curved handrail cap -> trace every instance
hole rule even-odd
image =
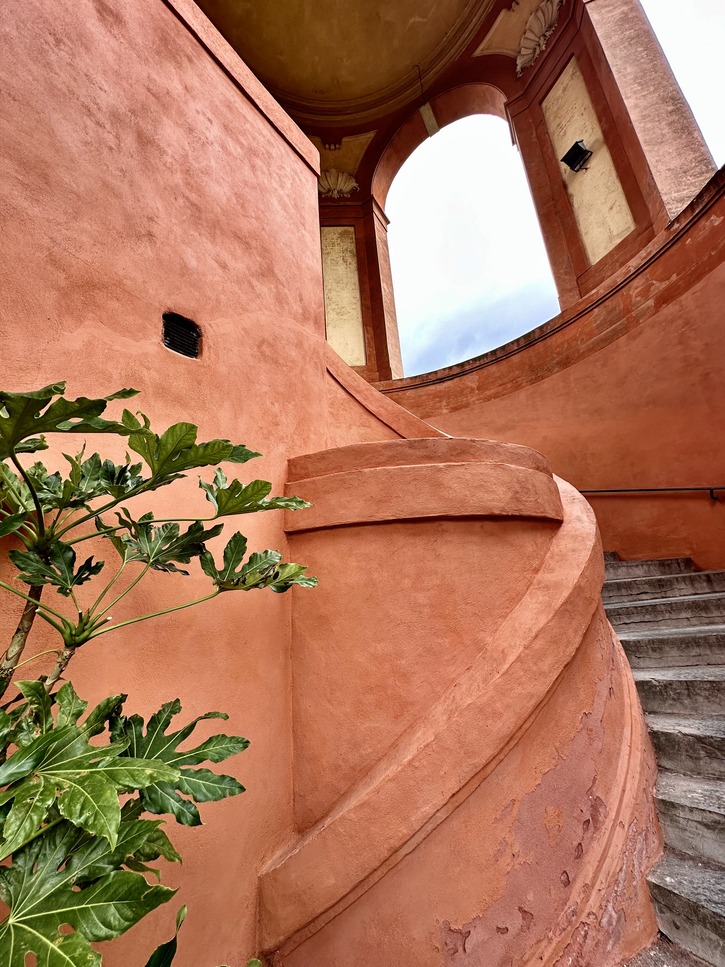
[[[471,463],[489,463],[506,464],[551,475],[552,471],[547,459],[539,452],[521,445],[474,438],[419,438],[363,443],[301,455],[290,459],[288,481],[296,481],[361,469],[432,464]]]

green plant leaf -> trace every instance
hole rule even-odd
[[[3,826],[3,853],[9,855],[24,845],[41,827],[56,797],[56,790],[54,784],[40,776],[23,781],[16,791],[11,808]]]
[[[58,706],[57,723],[59,727],[67,725],[76,725],[80,717],[86,710],[88,703],[79,698],[70,682],[65,682],[54,696]]]
[[[73,503],[83,503],[100,496],[109,495],[115,498],[120,498],[139,487],[143,482],[140,472],[142,468],[141,463],[133,464],[128,463],[117,465],[108,459],[102,460],[98,453],[93,454],[85,460],[82,460],[83,452],[74,456],[63,454],[71,467],[69,478],[74,488]]]
[[[21,526],[25,523],[28,518],[28,514],[24,513],[12,514],[4,517],[4,518],[0,523],[0,538],[10,535],[18,531]]]
[[[31,452],[46,448],[42,435],[49,432],[100,433],[126,433],[124,424],[100,418],[109,402],[116,399],[126,399],[136,394],[136,390],[126,389],[99,399],[80,397],[74,400],[65,399],[65,382],[52,384],[37,391],[22,393],[0,392],[0,459],[4,459],[17,452]]]
[[[46,759],[50,759],[59,751],[62,756],[70,746],[77,741],[80,734],[79,730],[71,726],[66,726],[39,736],[16,752],[0,766],[0,786],[8,786],[19,779],[24,778],[32,772]],[[5,801],[8,794],[7,790],[0,795],[0,800]]]
[[[216,517],[246,514],[279,509],[299,510],[311,506],[309,503],[297,497],[269,497],[272,487],[270,482],[262,480],[255,480],[246,485],[235,479],[230,484],[221,469],[217,469],[212,484],[200,480],[199,485],[204,491],[208,500],[214,505]]]
[[[64,774],[52,773],[47,776],[48,782],[53,782],[60,790],[60,795],[57,801],[58,808],[62,816],[77,826],[97,836],[107,839],[112,847],[116,846],[117,835],[121,820],[121,811],[116,789],[103,775],[84,772],[79,773],[64,770]]]
[[[223,551],[223,565],[221,569],[217,570],[212,554],[205,550],[201,556],[201,566],[205,573],[214,580],[215,584],[219,587],[233,586],[236,578],[236,573],[245,556],[247,547],[247,541],[245,536],[238,532],[231,537]]]
[[[93,454],[84,461],[82,452],[74,456],[63,455],[70,465],[70,474],[64,479],[59,472],[49,473],[42,463],[36,463],[26,471],[28,476],[45,511],[89,507],[89,502],[100,497],[109,496],[119,500],[145,483],[140,475],[141,463],[117,465],[110,460],[102,461],[98,453]]]
[[[118,716],[112,723],[112,737],[129,743],[122,757],[130,755],[147,760],[160,760],[179,772],[175,781],[159,781],[145,787],[139,793],[145,809],[156,814],[171,813],[180,824],[192,826],[202,823],[197,806],[179,794],[190,795],[196,802],[215,801],[245,791],[234,777],[218,775],[206,769],[197,770],[188,768],[206,761],[219,762],[246,749],[249,741],[239,736],[215,735],[193,749],[180,750],[178,746],[190,736],[200,721],[211,719],[226,719],[227,715],[217,712],[206,713],[175,732],[166,733],[173,718],[181,712],[181,703],[176,699],[163,705],[150,719],[144,733],[144,720],[139,716]]]
[[[98,734],[103,731],[107,722],[120,712],[127,698],[127,694],[118,694],[103,699],[88,715],[84,721],[82,728],[84,734],[88,736],[93,736]]]
[[[159,946],[147,962],[146,967],[170,967],[174,959],[177,949],[177,940],[179,931],[187,915],[187,910],[186,906],[182,906],[177,914],[175,935],[171,940]]]
[[[23,479],[4,463],[0,462],[0,503],[14,514],[21,512],[30,513],[34,511],[35,507],[30,490]]]
[[[207,769],[180,769],[180,778],[175,782],[179,791],[189,796],[197,803],[216,801],[242,793],[246,789],[237,780],[230,776],[217,774]]]
[[[28,708],[31,712],[33,721],[39,731],[44,734],[53,724],[51,709],[52,701],[45,688],[43,683],[37,680],[26,680],[16,682],[18,690],[26,700]]]
[[[175,891],[158,885],[150,886],[140,874],[116,868],[139,847],[158,824],[133,819],[119,837],[115,849],[103,840],[80,833],[71,824],[62,822],[16,853],[12,867],[0,868],[0,895],[9,908],[8,915],[0,925],[0,960],[4,967],[25,967],[27,954],[34,954],[44,967],[97,967],[102,959],[90,946],[91,942],[112,939],[122,934],[155,908],[171,899]],[[76,932],[62,936],[59,930],[66,924]]]
[[[9,556],[13,564],[22,572],[18,577],[27,584],[37,586],[50,584],[57,588],[57,592],[66,597],[70,595],[74,588],[85,583],[100,572],[104,566],[104,561],[94,562],[93,557],[89,557],[76,569],[76,554],[72,546],[58,540],[52,542],[48,550],[46,559],[38,552],[34,550],[23,551],[17,550],[10,551]]]
[[[177,479],[186,470],[217,464],[226,461],[241,463],[259,455],[241,445],[233,445],[230,441],[219,439],[197,444],[198,426],[184,422],[173,425],[159,436],[150,429],[148,419],[142,415],[143,424],[128,411],[124,411],[123,420],[129,434],[129,447],[140,455],[150,468],[153,478]]]
[[[0,805],[13,799],[19,800],[17,818],[10,826],[19,825],[22,808],[31,808],[32,786],[42,782],[42,793],[32,816],[39,814],[41,802],[45,804],[45,811],[38,821],[39,828],[52,801],[62,817],[97,836],[106,838],[114,846],[121,821],[121,810],[118,798],[119,791],[134,791],[158,782],[176,782],[180,774],[177,768],[164,762],[119,756],[126,750],[127,740],[118,741],[106,746],[91,746],[88,741],[88,733],[74,724],[48,729],[46,723],[46,731],[13,754],[0,768],[0,784],[7,786],[0,796]],[[8,855],[22,845],[17,836],[4,830],[4,842],[0,844],[0,858]],[[33,691],[27,683],[22,683],[31,700],[36,701]],[[32,715],[42,714],[31,706]]]
[[[283,593],[295,585],[303,587],[315,587],[318,579],[306,575],[306,566],[290,563],[281,563],[281,556],[277,551],[269,550],[252,553],[246,563],[242,564],[246,550],[246,539],[239,533],[234,533],[224,549],[222,569],[218,568],[211,553],[206,550],[201,554],[200,562],[203,570],[221,591],[240,590],[246,591],[259,588],[270,588],[278,593]]]
[[[121,526],[128,528],[128,533],[117,533],[112,540],[126,562],[140,561],[149,564],[152,569],[164,572],[174,572],[188,575],[189,572],[176,567],[176,563],[189,563],[192,558],[200,555],[205,549],[204,541],[211,539],[221,532],[223,525],[215,525],[207,530],[199,520],[191,524],[185,532],[181,533],[178,523],[166,523],[157,527],[144,520],[134,521],[127,512],[117,515]]]

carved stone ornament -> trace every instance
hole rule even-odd
[[[358,190],[359,186],[351,174],[333,168],[322,172],[318,181],[318,189],[320,194],[324,197],[330,197],[336,199],[349,197],[352,192]]]
[[[548,39],[556,27],[559,17],[559,10],[565,0],[543,0],[530,17],[521,40],[520,49],[517,59],[517,75],[521,76],[524,69],[531,66],[536,60],[545,48]]]

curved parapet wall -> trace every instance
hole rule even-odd
[[[353,446],[290,461],[290,487],[317,503],[301,527],[291,515],[287,529],[294,552],[310,562],[322,579],[317,594],[296,597],[293,619],[294,796],[298,836],[262,873],[260,906],[263,947],[284,967],[362,967],[383,960],[399,967],[443,967],[463,952],[487,967],[569,964],[614,967],[647,943],[656,931],[642,875],[660,847],[651,808],[652,765],[629,669],[601,609],[602,556],[593,514],[570,486],[553,478],[544,458],[527,448],[468,440],[430,439]]]
[[[585,492],[657,488],[722,487],[725,483],[725,455],[720,442],[725,434],[725,409],[722,388],[725,371],[725,331],[722,325],[722,306],[725,300],[725,171],[720,171],[686,210],[620,272],[582,301],[528,335],[479,358],[425,375],[379,385],[388,397],[453,435],[491,437],[527,444],[546,453],[556,472]],[[723,505],[711,500],[706,492],[591,495],[606,548],[629,558],[653,558],[691,554],[702,567],[725,566],[722,533]]]

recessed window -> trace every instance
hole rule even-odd
[[[191,358],[198,358],[201,353],[201,341],[202,335],[201,330],[195,322],[177,313],[167,312],[162,315],[163,322],[162,337],[163,344],[172,351]]]

